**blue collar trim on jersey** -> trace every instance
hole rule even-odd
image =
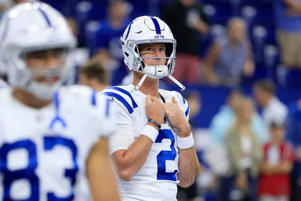
[[[123,104],[130,114],[133,112],[133,109],[129,103],[120,95],[116,93],[112,92],[102,92],[107,95],[115,98],[120,102]]]
[[[56,122],[62,123],[61,124],[64,128],[68,126],[67,125],[63,118],[60,117],[59,112],[60,106],[59,99],[59,95],[58,90],[54,95],[54,102],[56,115],[53,119],[50,124],[49,129],[52,130]]]
[[[118,91],[125,94],[126,95],[131,99],[132,104],[133,108],[137,108],[138,107],[135,101],[130,93],[124,89],[120,88],[121,87],[117,87],[111,86],[113,87],[108,87],[107,89],[117,90]]]

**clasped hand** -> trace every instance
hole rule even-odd
[[[164,116],[166,115],[168,119],[168,120],[172,126],[177,132],[180,137],[185,137],[189,136],[191,132],[189,124],[185,117],[183,112],[180,108],[175,98],[173,96],[172,98],[172,102],[170,103],[165,103],[161,102],[159,98],[150,96],[146,96],[146,114],[149,119],[152,119],[161,125],[164,121]]]

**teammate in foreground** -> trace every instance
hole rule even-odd
[[[120,178],[120,186],[121,196],[123,201],[134,201],[138,200],[153,201],[175,201],[177,192],[177,183],[183,187],[189,187],[194,181],[195,175],[199,168],[199,165],[194,147],[194,143],[190,128],[188,121],[189,111],[189,106],[187,102],[178,92],[159,89],[159,79],[165,77],[169,77],[182,88],[185,88],[170,75],[174,72],[175,60],[176,42],[167,24],[157,17],[142,16],[137,18],[130,24],[129,24],[121,38],[125,64],[134,74],[133,83],[128,86],[109,87],[102,92],[113,98],[114,107],[118,108],[116,122],[118,126],[118,130],[112,138],[110,142],[112,156],[117,166],[117,171]]]
[[[111,120],[110,106],[106,97],[97,95],[91,88],[76,86],[58,89],[64,80],[66,66],[64,62],[69,49],[75,46],[75,40],[71,34],[63,17],[58,11],[43,3],[25,3],[11,9],[3,16],[0,26],[0,55],[7,68],[9,82],[12,88],[0,89],[0,199],[4,201],[26,200],[39,201],[77,200],[81,201],[90,199],[90,191],[95,201],[119,201],[117,187],[109,160],[108,143],[108,137],[115,130]],[[87,181],[87,176],[90,186],[90,190]]]

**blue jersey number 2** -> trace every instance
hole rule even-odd
[[[40,192],[39,183],[39,179],[36,173],[36,169],[38,165],[36,144],[28,138],[24,140],[20,140],[13,143],[5,143],[0,149],[0,171],[3,175],[3,187],[4,192],[2,200],[5,201],[14,201],[10,194],[11,188],[13,182],[19,180],[24,179],[28,181],[30,185],[30,190],[31,192],[28,198],[21,200],[28,201],[39,201]],[[52,192],[47,192],[47,201],[70,201],[74,199],[73,189],[75,184],[76,178],[76,173],[78,172],[77,153],[77,148],[75,144],[71,139],[67,139],[59,136],[53,136],[49,137],[44,137],[43,142],[45,151],[51,151],[55,146],[60,145],[66,147],[72,152],[73,168],[71,169],[66,169],[64,176],[70,179],[71,187],[71,192],[69,196],[62,198],[63,197],[58,197]],[[11,151],[20,149],[24,149],[28,154],[28,164],[26,168],[12,171],[8,169],[8,156]]]
[[[155,141],[155,143],[162,143],[163,139],[168,139],[171,141],[170,148],[172,150],[168,151],[162,150],[157,156],[157,180],[169,180],[176,181],[176,176],[177,170],[174,170],[174,172],[166,172],[166,160],[175,160],[177,153],[174,146],[175,142],[175,139],[173,134],[171,130],[167,129],[161,129],[163,130],[159,130],[159,133]]]

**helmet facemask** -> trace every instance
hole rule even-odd
[[[173,73],[174,69],[172,64],[175,62],[175,56],[171,55],[173,46],[171,43],[164,43],[165,47],[165,57],[149,57],[141,56],[140,50],[142,44],[136,46],[135,50],[137,53],[137,58],[140,63],[137,71],[146,74],[150,77],[154,79],[159,79],[167,76]],[[152,65],[148,65],[146,64],[146,60],[152,60]],[[166,61],[163,65],[161,61],[163,59],[167,60]]]
[[[138,85],[134,88],[138,90],[147,76],[155,79],[159,79],[164,77],[168,77],[174,82],[183,90],[186,88],[174,78],[170,75],[174,72],[175,64],[176,42],[172,34],[172,33],[167,24],[157,17],[144,16],[134,19],[133,21],[125,30],[123,35],[121,36],[122,48],[124,56],[124,60],[129,69],[144,74]],[[165,44],[166,48],[166,57],[142,57],[140,54],[139,47],[143,44]],[[146,65],[145,60],[149,59],[153,59],[152,65]],[[162,65],[162,63],[155,62],[161,59],[166,59],[166,63]]]
[[[61,63],[54,66],[28,66],[28,59],[26,55],[30,54],[33,52],[37,52],[32,50],[21,53],[17,57],[18,59],[11,60],[11,62],[14,62],[14,72],[10,72],[16,75],[14,76],[9,76],[14,79],[10,81],[14,87],[17,87],[29,92],[38,98],[42,100],[49,100],[52,98],[53,94],[64,82],[67,74],[67,70],[66,59],[68,52],[68,50],[60,48],[55,49],[62,49],[61,55],[60,57]],[[38,50],[41,52],[51,51],[55,51],[53,48],[48,50]]]

